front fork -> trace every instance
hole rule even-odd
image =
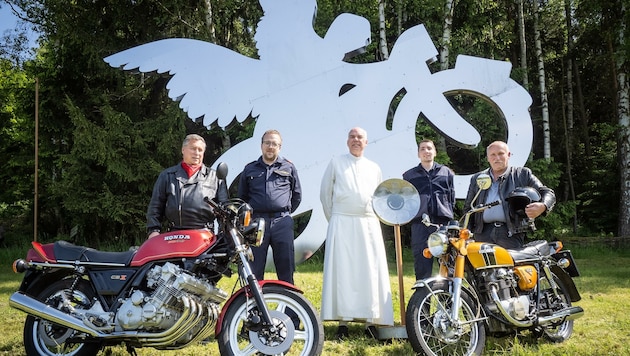
[[[248,250],[240,241],[238,233],[235,229],[231,229],[230,234],[238,250],[238,254],[241,261],[240,266],[241,272],[241,276],[245,277],[249,287],[249,291],[254,299],[256,305],[259,313],[262,318],[262,322],[273,328],[272,319],[263,297],[262,289],[251,269],[247,255]],[[252,322],[256,323],[258,322],[254,321]]]
[[[459,322],[459,310],[461,306],[461,297],[462,285],[464,274],[465,256],[458,254],[456,258],[455,265],[455,270],[453,278],[453,289],[452,293],[453,297],[453,306],[450,317],[453,322]]]

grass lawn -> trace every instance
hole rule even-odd
[[[522,355],[526,356],[543,355],[630,355],[630,286],[630,251],[605,249],[572,249],[582,276],[575,280],[583,299],[576,304],[585,309],[585,315],[575,321],[573,338],[561,344],[553,344],[543,340],[531,340],[525,337],[489,338],[483,355]],[[17,250],[6,249],[0,252],[0,312],[3,317],[0,326],[0,355],[25,355],[22,340],[22,330],[25,314],[9,307],[8,298],[18,287],[22,276],[14,274],[11,270],[12,260],[25,254]],[[342,342],[334,340],[336,323],[324,323],[325,333],[324,355],[413,355],[413,349],[404,338],[387,343],[363,337],[363,326],[359,324],[350,324],[350,338]],[[295,283],[318,309],[321,303],[322,269],[321,253],[297,268]],[[137,350],[139,355],[164,355],[168,356],[191,355],[219,355],[216,341],[203,345],[198,345],[176,351],[160,351],[149,348]],[[407,301],[412,294],[413,276],[413,265],[409,250],[404,250],[404,296]],[[396,264],[393,260],[390,265],[395,321],[400,322],[399,292]],[[108,347],[98,354],[105,356],[128,355],[123,347]],[[232,280],[224,280],[226,290],[231,290]],[[275,278],[275,273],[267,273],[266,278]]]

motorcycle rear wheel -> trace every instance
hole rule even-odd
[[[406,326],[409,342],[417,353],[435,356],[470,355],[481,355],[484,349],[486,340],[485,328],[482,321],[470,322],[476,318],[474,303],[470,296],[465,293],[461,293],[461,308],[459,312],[459,324],[453,326],[449,325],[447,316],[452,307],[452,295],[449,291],[448,282],[436,282],[431,286],[432,294],[425,288],[416,289],[409,301],[406,313]]]
[[[542,331],[545,338],[554,343],[560,343],[570,338],[573,332],[573,320],[565,320],[560,323],[546,326],[543,327]],[[572,306],[570,298],[566,288],[560,279],[553,273],[552,273],[554,281],[558,287],[561,300],[562,308],[568,308]],[[539,280],[539,284],[541,289],[541,294],[545,295],[549,295],[549,298],[553,298],[553,291],[551,288],[550,284],[545,277],[544,277]]]
[[[222,322],[222,329],[217,338],[220,355],[249,355],[256,354],[257,345],[264,345],[267,352],[260,352],[261,354],[314,356],[321,354],[323,349],[324,335],[323,326],[315,309],[312,305],[303,295],[279,286],[264,286],[263,291],[263,296],[276,326],[281,329],[285,329],[284,339],[268,340],[265,336],[266,329],[256,332],[247,330],[245,326],[249,309],[253,308],[251,298],[248,306],[245,293],[236,298],[229,307]],[[286,314],[289,309],[293,311],[296,318],[297,328],[293,325],[283,325],[287,322],[291,322],[291,318]],[[285,342],[291,342],[289,350],[282,352],[273,351],[284,349]],[[258,338],[250,341],[251,337]]]
[[[24,344],[27,355],[51,356],[55,355],[76,356],[92,356],[97,354],[101,347],[101,343],[90,343],[72,342],[71,339],[80,338],[81,332],[29,315],[26,319],[23,336]],[[88,309],[96,296],[91,287],[88,283],[80,280],[72,292],[70,291],[73,281],[72,279],[63,279],[52,284],[35,297],[44,303],[58,309],[63,310],[63,305],[60,301],[64,293],[70,300],[72,307],[76,309]]]

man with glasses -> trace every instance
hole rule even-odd
[[[241,174],[238,189],[238,196],[249,203],[252,207],[254,212],[253,217],[264,217],[266,224],[265,236],[260,247],[252,247],[254,261],[250,264],[255,275],[258,280],[263,280],[268,251],[271,245],[273,255],[273,259],[278,279],[294,284],[295,257],[294,250],[294,225],[291,213],[295,211],[301,202],[301,187],[296,168],[291,162],[279,155],[282,143],[281,134],[276,130],[268,130],[262,135],[261,146],[262,154],[257,160],[247,164]]]

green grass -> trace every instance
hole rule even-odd
[[[581,273],[576,283],[583,300],[575,304],[585,309],[585,315],[575,321],[573,337],[560,345],[541,340],[532,340],[527,337],[488,338],[484,355],[520,355],[524,356],[545,355],[630,355],[630,300],[630,250],[592,249],[574,249],[572,249]],[[10,265],[13,259],[24,256],[24,249],[1,249],[0,254],[0,312],[2,316],[0,327],[0,355],[24,355],[22,340],[22,330],[25,314],[9,307],[8,298],[19,286],[21,275],[12,274]],[[363,337],[363,326],[359,324],[350,324],[351,339],[341,342],[333,339],[337,323],[324,323],[325,333],[324,355],[410,355],[414,352],[405,339],[385,343]],[[321,303],[322,267],[321,254],[299,266],[295,276],[296,285],[303,290],[308,299],[318,308]],[[159,351],[151,348],[137,350],[140,356],[155,355],[175,356],[180,355],[219,355],[216,341],[203,345],[198,345],[177,351]],[[399,291],[396,265],[394,261],[390,264],[395,322],[400,323]],[[404,254],[404,296],[407,301],[411,295],[413,265],[408,249]],[[128,355],[123,347],[108,347],[98,355],[118,356]],[[234,280],[224,280],[223,287],[229,291]],[[266,278],[275,278],[274,273],[268,273]]]

